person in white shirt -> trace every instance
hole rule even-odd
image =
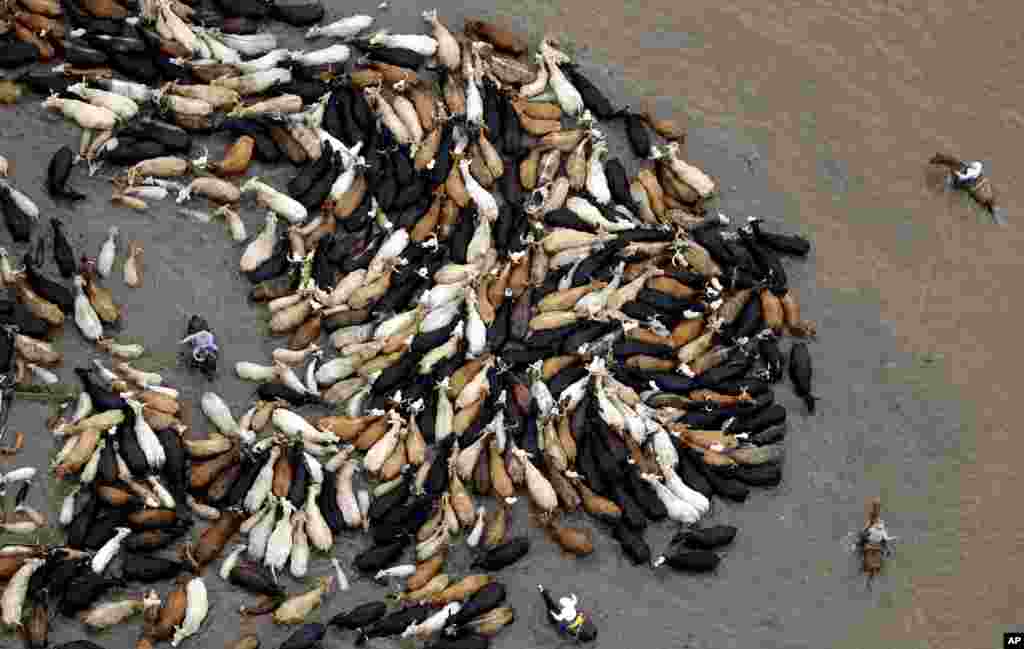
[[[576,606],[578,599],[575,594],[571,594],[567,597],[559,598],[559,603],[561,607],[561,611],[556,614],[552,614],[553,619],[569,624],[575,620],[577,616]]]
[[[871,544],[884,546],[895,537],[890,536],[886,529],[884,521],[880,519],[865,529],[862,534],[863,542],[867,544]]]
[[[867,523],[861,532],[858,544],[862,554],[862,569],[867,576],[869,589],[874,577],[879,575],[881,571],[883,558],[891,554],[889,542],[896,538],[888,534],[884,521],[880,518],[881,506],[880,500],[874,498],[869,502]]]
[[[960,169],[953,171],[954,177],[954,184],[960,187],[965,187],[970,185],[977,181],[981,176],[983,169],[983,164],[979,161],[961,163]]]
[[[578,598],[574,593],[559,599],[557,604],[553,598],[541,584],[537,586],[545,603],[550,620],[556,624],[561,632],[572,637],[579,642],[590,642],[597,638],[597,630],[593,623],[587,615],[577,610]]]

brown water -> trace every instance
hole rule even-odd
[[[1021,138],[1023,79],[1014,65],[1020,33],[1012,2],[909,2],[660,1],[602,6],[571,0],[556,4],[509,0],[492,12],[538,36],[549,30],[575,45],[585,70],[620,103],[651,99],[663,116],[692,117],[688,155],[722,181],[722,210],[735,218],[757,213],[814,238],[815,255],[790,271],[808,317],[819,320],[822,339],[813,348],[821,406],[815,418],[802,417],[798,402],[783,387],[778,398],[793,411],[784,483],[776,490],[757,490],[745,505],[716,504],[715,522],[734,522],[743,532],[713,577],[682,577],[630,566],[606,534],[598,532],[594,557],[568,562],[519,511],[515,530],[536,540],[529,558],[503,573],[519,621],[495,641],[495,647],[557,647],[559,639],[545,626],[534,586],[544,580],[552,590],[576,590],[601,627],[600,647],[828,647],[943,647],[993,647],[1016,613],[1019,539],[1009,391],[1017,314],[1012,310],[1015,253],[1022,250],[1012,146]],[[236,272],[239,247],[230,244],[221,224],[186,223],[168,202],[142,214],[108,206],[106,181],[75,172],[73,185],[92,197],[72,210],[52,203],[41,188],[44,162],[62,144],[77,148],[78,130],[42,113],[34,99],[0,115],[1,152],[14,162],[14,183],[69,226],[73,244],[95,255],[110,224],[146,245],[146,289],[132,292],[116,277],[107,283],[126,311],[124,335],[143,340],[159,359],[173,357],[188,314],[203,313],[220,336],[225,370],[212,386],[165,362],[153,364],[194,403],[211,386],[241,413],[253,390],[230,374],[237,360],[264,362],[279,341],[268,341],[258,312],[245,304],[246,283]],[[924,162],[938,150],[985,160],[1009,215],[1010,227],[997,228],[965,199],[941,190],[941,174],[930,173]],[[863,499],[881,492],[891,530],[902,538],[897,555],[869,593],[840,539],[861,520]],[[239,593],[210,574],[212,616],[191,646],[218,646],[237,637]],[[26,452],[3,466],[42,465],[50,448],[43,405],[18,403],[11,425],[30,434]],[[419,12],[434,5],[398,3],[378,21],[398,32],[423,30]],[[385,590],[363,581],[324,604],[323,618],[382,594]],[[93,357],[69,324],[60,346],[68,356],[62,378]],[[478,8],[456,0],[437,3],[441,15],[453,28]],[[259,619],[243,623],[272,648],[289,633]],[[132,645],[138,628],[129,625],[94,639],[110,648]],[[346,566],[366,540],[352,533],[339,541],[336,554]],[[56,620],[52,638],[61,643],[84,636],[75,622]],[[252,172],[281,187],[293,171],[255,165]],[[242,214],[252,235],[262,224],[262,211],[245,202]],[[656,554],[672,531],[662,524],[647,536]],[[311,47],[292,31],[276,29],[290,48]],[[462,575],[470,561],[460,550],[449,571]],[[348,647],[351,637],[331,634],[326,647]],[[332,6],[325,22],[357,10]],[[322,557],[310,570],[312,576],[331,571]],[[0,648],[18,644],[6,635]]]
[[[729,127],[761,144],[759,165],[775,189],[790,196],[788,219],[801,221],[817,242],[818,285],[876,301],[905,351],[940,356],[944,373],[928,381],[933,392],[947,385],[972,413],[977,447],[949,477],[958,482],[959,502],[934,502],[927,513],[937,520],[959,513],[946,548],[919,549],[934,554],[935,565],[913,577],[908,599],[863,627],[851,646],[864,646],[871,634],[886,639],[885,646],[991,647],[1005,625],[1014,625],[1022,595],[1015,579],[1022,569],[1020,524],[1015,515],[1021,485],[1012,458],[1021,445],[1013,436],[1011,380],[1018,374],[1015,361],[1020,315],[1019,256],[1024,248],[1018,221],[1020,178],[1017,154],[1024,125],[1024,77],[1021,73],[1020,5],[1013,2],[913,0],[706,0],[603,3],[599,12],[587,11],[593,4],[569,0],[550,15],[546,27],[621,63],[628,78],[645,79],[648,96],[677,96],[676,114],[690,113],[692,124]],[[988,216],[957,196],[943,192],[925,163],[936,150],[985,160],[1011,219],[1009,228],[995,228]],[[900,491],[898,474],[894,482],[877,486],[895,499]]]

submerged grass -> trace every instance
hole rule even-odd
[[[269,306],[265,303],[258,303],[252,306],[259,320],[259,326],[261,334],[265,337],[273,337],[276,335],[271,331],[270,322],[272,315]]]
[[[63,533],[59,528],[52,526],[45,526],[26,534],[12,533],[8,532],[4,533],[0,533],[0,547],[8,545],[26,545],[37,544],[53,546],[64,545],[64,537]]]
[[[901,385],[911,391],[915,398],[925,400],[936,398],[935,391],[941,387],[940,379],[944,368],[941,362],[943,356],[930,353],[915,356],[909,363],[887,363],[884,367],[880,368],[879,375],[880,380],[888,384]]]
[[[71,400],[77,399],[80,391],[77,387],[61,383],[47,386],[35,385],[20,385],[15,388],[14,393],[16,399],[21,399],[56,404],[61,404]]]
[[[127,361],[133,368],[144,371],[151,372],[157,372],[174,368],[179,364],[180,356],[178,353],[153,353],[149,352],[145,339],[139,336],[124,335],[116,337],[116,343],[124,345],[140,345],[147,350],[140,358]]]
[[[148,354],[136,360],[130,361],[130,365],[135,369],[148,372],[159,372],[168,370],[177,367],[180,363],[180,354],[164,353],[158,354]]]

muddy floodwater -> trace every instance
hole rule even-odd
[[[736,220],[752,215],[811,238],[815,248],[807,261],[786,264],[806,317],[818,321],[819,339],[811,345],[819,399],[817,414],[809,417],[786,385],[777,394],[790,411],[784,479],[776,490],[755,489],[746,504],[715,502],[712,521],[737,525],[741,532],[715,574],[695,577],[631,566],[605,531],[596,529],[595,554],[581,561],[566,557],[517,509],[513,528],[536,541],[526,559],[501,573],[518,621],[494,640],[499,649],[566,646],[545,622],[535,584],[577,593],[601,629],[596,647],[637,649],[883,647],[971,649],[993,647],[1020,621],[1021,590],[1019,436],[1011,411],[1020,353],[1022,242],[1019,149],[1024,139],[1024,93],[1019,2],[971,0],[699,0],[608,3],[524,0],[479,8],[468,2],[438,2],[440,17],[454,29],[469,15],[496,16],[532,35],[553,34],[616,103],[637,107],[649,101],[663,117],[690,118],[686,157],[719,179],[723,192],[715,208]],[[95,256],[111,224],[144,247],[145,287],[133,291],[122,281],[123,250],[109,285],[126,313],[120,337],[145,343],[155,368],[193,404],[195,435],[208,430],[197,404],[202,390],[214,389],[241,415],[255,389],[232,375],[235,361],[265,362],[280,341],[267,338],[263,309],[246,304],[247,283],[236,270],[241,247],[232,243],[222,221],[202,223],[180,217],[171,200],[142,213],[110,205],[110,182],[76,167],[71,183],[91,197],[73,207],[55,204],[42,190],[46,163],[61,144],[77,149],[78,129],[41,111],[37,97],[0,110],[0,152],[13,162],[12,180],[50,216],[65,220],[72,244]],[[238,605],[252,601],[208,570],[211,616],[187,646],[220,647],[244,630],[258,633],[266,647],[276,647],[291,631],[262,618],[240,621]],[[926,161],[937,150],[984,161],[1010,220],[1002,229],[964,197],[949,192]],[[864,499],[880,494],[890,532],[899,537],[895,555],[869,591],[844,540],[863,519]],[[222,373],[212,385],[174,365],[186,320],[194,312],[207,316],[222,346]],[[44,425],[52,406],[20,400],[10,418],[11,430],[27,433],[26,449],[2,466],[45,465],[54,444]],[[93,638],[75,621],[55,620],[53,643],[88,637],[109,649],[133,646],[139,626],[131,623]],[[398,33],[425,30],[419,12],[434,5],[394,1],[376,20]],[[330,596],[318,620],[388,592],[369,581],[354,581],[350,591]],[[95,357],[69,322],[58,345],[66,355],[60,378],[72,384],[72,368]],[[377,13],[375,3],[328,3],[326,22],[355,12]],[[368,539],[343,533],[335,552],[345,566]],[[268,170],[256,164],[251,172],[279,187],[295,172],[284,164]],[[247,201],[240,211],[252,236],[261,227],[263,212]],[[54,482],[31,496],[36,508],[50,506],[60,495]],[[675,530],[661,523],[647,534],[656,554]],[[273,25],[289,49],[306,47],[295,29]],[[464,573],[470,556],[461,549],[449,560],[449,573]],[[324,647],[350,647],[353,637],[330,631]],[[617,152],[624,151],[620,126],[607,127]],[[0,240],[16,258],[24,252],[4,232]],[[309,570],[314,577],[331,571],[322,556]],[[22,646],[15,635],[3,635],[0,648]],[[217,136],[209,144],[215,158],[228,140]],[[399,646],[395,640],[373,640],[371,647]]]

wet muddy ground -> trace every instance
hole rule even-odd
[[[601,627],[598,647],[990,647],[1014,620],[1019,598],[1012,576],[1018,572],[1013,429],[1008,426],[1016,315],[1011,300],[1022,237],[1014,219],[1018,178],[1011,142],[1019,139],[1021,87],[1009,3],[982,14],[980,3],[779,0],[601,5],[571,1],[554,6],[514,1],[489,12],[538,36],[548,30],[572,45],[585,71],[619,103],[655,102],[660,112],[692,116],[686,156],[721,181],[720,211],[736,219],[753,214],[811,237],[816,247],[809,261],[787,266],[807,317],[818,321],[820,336],[811,349],[820,399],[818,413],[809,418],[786,386],[777,393],[791,411],[784,481],[775,490],[756,490],[744,505],[716,502],[712,521],[736,524],[741,532],[716,574],[693,578],[629,565],[607,534],[598,530],[595,555],[581,561],[563,556],[529,521],[524,507],[516,512],[515,529],[536,540],[528,558],[502,574],[519,619],[494,642],[497,648],[563,646],[544,620],[535,584],[576,592]],[[0,112],[0,150],[13,162],[12,180],[50,216],[65,220],[73,244],[95,255],[111,224],[145,247],[145,286],[137,291],[124,286],[119,267],[107,284],[125,308],[122,338],[145,342],[156,368],[193,403],[196,434],[208,428],[197,407],[201,391],[213,388],[241,414],[255,387],[232,376],[236,360],[265,361],[279,341],[267,338],[262,309],[246,304],[247,283],[236,270],[240,247],[231,243],[223,222],[199,223],[182,218],[170,200],[143,213],[109,205],[110,184],[76,169],[71,183],[91,198],[74,206],[54,204],[43,190],[44,165],[61,144],[77,148],[78,130],[40,110],[36,98]],[[986,159],[1010,211],[1010,227],[998,230],[968,202],[945,192],[923,163],[938,149]],[[900,537],[895,556],[869,592],[842,540],[862,520],[865,497],[881,494],[891,533]],[[208,317],[222,345],[222,372],[212,385],[174,364],[187,317],[196,312]],[[248,600],[210,571],[211,616],[191,644],[216,647],[239,637],[238,606]],[[22,400],[11,415],[11,428],[28,434],[26,449],[3,467],[45,464],[54,444],[43,423],[51,406]],[[67,357],[60,378],[70,384],[72,368],[95,358],[70,322],[58,344]],[[388,592],[369,582],[326,600],[320,619]],[[377,22],[401,31],[421,31],[420,6],[395,3]],[[264,618],[244,623],[272,648],[291,632]],[[129,625],[91,639],[111,649],[133,644],[139,626]],[[467,2],[437,4],[441,17],[453,28],[474,10]],[[88,636],[77,622],[60,620],[51,634],[56,643]],[[344,565],[367,541],[357,535],[344,535],[335,550]],[[264,212],[245,202],[241,211],[251,236],[260,228]],[[257,167],[252,171],[281,187],[292,169]],[[674,530],[662,524],[647,535],[654,551],[662,549]],[[374,9],[369,6],[329,8],[327,20]],[[331,632],[325,647],[350,647],[352,637]],[[448,572],[465,570],[470,555],[458,550]],[[323,558],[310,569],[312,577],[330,572]],[[0,239],[14,257],[22,254],[5,233]],[[16,636],[0,636],[0,647],[21,646]],[[209,147],[215,157],[227,140],[218,136]],[[42,489],[31,497],[37,508],[47,505]],[[291,28],[286,47],[304,47]],[[965,46],[978,63],[965,70]],[[609,130],[621,153],[621,131]]]

